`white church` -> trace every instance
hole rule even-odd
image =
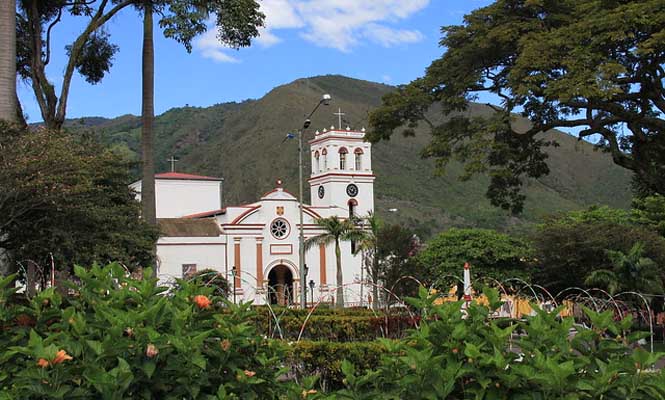
[[[305,255],[306,282],[300,282],[299,259],[299,229],[303,229],[305,239],[324,233],[314,219],[335,216],[342,218],[362,217],[374,211],[373,185],[375,178],[371,164],[371,144],[364,141],[364,131],[332,128],[319,132],[309,141],[312,173],[309,179],[311,204],[303,204],[304,218],[303,226],[299,226],[299,203],[297,197],[283,189],[281,181],[254,203],[226,207],[222,203],[222,178],[172,172],[156,174],[156,210],[162,234],[157,243],[158,278],[166,283],[205,269],[216,270],[225,275],[234,288],[236,300],[252,301],[256,304],[299,304],[300,284],[307,284],[307,302],[334,302],[336,291],[336,264],[333,244],[309,249]],[[367,287],[361,299],[362,254],[353,255],[350,242],[342,242],[342,265],[346,306],[360,305],[362,300],[367,304]],[[131,185],[140,198],[141,181]]]

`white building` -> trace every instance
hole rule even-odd
[[[192,272],[210,268],[222,272],[235,287],[236,298],[246,301],[253,300],[255,304],[274,303],[298,303],[300,290],[299,259],[299,204],[296,197],[282,188],[281,181],[277,181],[276,187],[251,204],[222,207],[222,179],[177,173],[156,174],[157,215],[162,229],[162,236],[157,243],[158,275],[164,281],[182,277]],[[318,132],[311,142],[312,174],[309,181],[312,196],[311,205],[303,205],[304,221],[303,225],[305,240],[323,232],[315,222],[316,218],[335,216],[347,219],[351,214],[361,217],[374,209],[373,183],[375,178],[371,164],[371,145],[363,141],[364,132],[334,129]],[[311,302],[310,281],[314,283],[313,301],[333,302],[336,288],[336,264],[333,244],[310,249],[305,256],[308,290],[307,302]],[[342,264],[346,305],[354,305],[360,302],[360,287],[362,255],[352,255],[350,242],[342,242]],[[140,181],[132,185],[140,192]]]

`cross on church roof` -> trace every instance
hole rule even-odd
[[[339,122],[338,127],[339,128],[337,129],[342,130],[342,117],[346,114],[342,112],[341,108],[338,108],[338,112],[332,114],[339,116],[338,117]]]
[[[174,156],[171,157],[171,158],[166,161],[171,163],[171,172],[175,172],[175,163],[179,161],[177,158],[176,160]]]

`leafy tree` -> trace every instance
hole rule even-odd
[[[119,48],[109,42],[110,37],[102,30],[104,25],[121,10],[133,4],[136,0],[51,0],[47,1],[37,0],[19,0],[16,31],[17,37],[17,72],[22,79],[29,81],[40,109],[41,115],[46,126],[52,129],[60,129],[65,121],[66,107],[72,78],[75,70],[79,72],[87,82],[94,84],[99,83],[112,66],[113,57]],[[84,29],[71,44],[65,46],[68,60],[63,72],[61,87],[58,95],[54,84],[48,79],[46,70],[51,58],[52,46],[52,32],[62,21],[62,17],[66,12],[75,17],[88,18]]]
[[[650,227],[656,231],[662,236],[665,236],[665,196],[659,195],[655,195],[642,198],[637,198],[633,200],[632,211],[632,218],[638,223]]]
[[[364,220],[365,235],[363,239],[355,245],[356,254],[361,251],[364,257],[365,267],[368,271],[368,275],[372,282],[372,297],[374,300],[372,304],[373,308],[377,310],[378,304],[378,287],[380,278],[380,274],[379,235],[383,226],[382,221],[374,213],[370,212],[368,216]]]
[[[630,220],[625,221],[577,219],[565,215],[559,218],[554,217],[537,227],[532,239],[539,266],[534,273],[534,281],[543,285],[555,293],[568,287],[583,286],[589,274],[596,270],[608,268],[613,263],[608,255],[618,251],[628,255],[636,243],[644,243],[643,256],[649,258],[659,265],[665,265],[665,239],[648,227],[637,224]]]
[[[607,255],[611,263],[611,269],[600,269],[592,271],[585,279],[585,285],[604,288],[611,294],[615,294],[621,291],[633,291],[645,293],[663,293],[663,276],[657,264],[652,260],[643,256],[644,248],[643,244],[638,242],[634,244],[627,254],[620,251],[608,251]]]
[[[379,232],[378,239],[379,276],[384,286],[392,291],[401,298],[408,296],[413,296],[417,291],[418,286],[415,281],[408,279],[401,279],[410,276],[418,279],[422,279],[422,272],[415,261],[417,254],[420,249],[420,242],[414,231],[406,227],[396,224],[382,227]],[[386,303],[390,303],[395,299],[385,293]]]
[[[151,250],[157,238],[157,230],[139,219],[139,206],[128,187],[131,165],[113,153],[90,141],[47,130],[25,131],[5,127],[0,128],[0,247],[8,251],[14,265],[30,263],[45,266],[53,262],[57,270],[68,271],[73,264],[90,265],[95,262],[120,261],[130,268],[149,265],[153,262]]]
[[[207,29],[208,18],[212,16],[218,28],[218,37],[223,43],[249,45],[249,38],[258,35],[258,27],[262,25],[264,17],[258,10],[258,3],[253,0],[60,0],[19,0],[16,30],[17,38],[17,73],[22,79],[27,80],[32,88],[45,124],[49,128],[60,129],[65,121],[66,107],[73,75],[76,70],[91,84],[99,83],[110,70],[117,47],[111,43],[110,36],[104,29],[105,24],[119,12],[130,6],[142,7],[147,5],[160,15],[159,25],[163,28],[165,36],[181,42],[190,52],[192,39]],[[59,27],[65,13],[78,18],[86,18],[85,27],[72,43],[66,46],[67,62],[63,72],[59,94],[46,73],[53,49],[52,32]]]
[[[412,134],[422,120],[431,130],[432,140],[423,151],[423,156],[436,158],[439,170],[453,159],[465,163],[464,179],[476,173],[488,173],[491,179],[487,193],[493,204],[517,212],[522,210],[524,196],[520,190],[527,177],[538,178],[549,172],[543,147],[548,146],[547,132],[554,128],[577,128],[579,138],[599,137],[598,145],[610,153],[615,163],[634,172],[640,183],[657,193],[665,194],[665,91],[663,86],[665,57],[665,4],[660,0],[628,1],[565,0],[559,1],[498,0],[465,16],[463,25],[443,27],[441,45],[447,51],[427,68],[426,75],[385,96],[381,107],[370,115],[371,132],[368,138],[374,142],[389,138],[396,129],[406,125],[405,134]],[[493,112],[471,116],[466,112],[468,105],[483,92],[500,99],[500,105],[488,105]],[[513,113],[518,113],[530,120],[530,125],[519,124]],[[430,111],[447,116],[442,121],[433,119]]]
[[[525,241],[488,229],[461,229],[453,228],[440,234],[428,242],[418,256],[418,260],[428,281],[436,282],[445,275],[449,274],[461,276],[463,267],[466,262],[472,264],[472,272],[477,278],[489,277],[497,279],[512,277],[527,278],[530,274],[530,263],[532,255],[532,249]]]
[[[340,308],[344,307],[343,275],[342,270],[340,241],[361,241],[365,238],[366,233],[358,228],[354,220],[346,219],[340,219],[336,216],[332,216],[327,218],[320,218],[316,219],[316,223],[324,230],[324,233],[305,240],[305,249],[309,249],[320,244],[327,245],[334,243],[335,247],[336,267],[336,282],[337,286],[336,297],[336,306]]]

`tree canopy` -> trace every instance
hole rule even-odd
[[[665,265],[665,239],[658,234],[650,224],[644,224],[625,212],[623,218],[617,218],[622,212],[602,207],[551,218],[539,226],[533,236],[533,240],[538,266],[533,277],[535,282],[547,287],[551,292],[556,293],[568,287],[583,286],[589,275],[598,270],[612,270],[616,254],[632,254],[636,244],[641,243],[638,258],[649,258],[658,266]],[[588,283],[593,286],[594,281],[589,279]],[[665,277],[661,272],[661,279]],[[641,290],[648,290],[646,286]]]
[[[0,128],[0,235],[0,247],[8,251],[13,265],[33,263],[43,266],[54,262],[57,269],[68,270],[75,264],[86,265],[119,261],[129,267],[148,266],[153,262],[151,249],[157,238],[157,231],[139,218],[139,205],[127,185],[130,180],[131,165],[112,152],[88,140],[43,129],[28,131],[14,130],[3,124]]]
[[[17,61],[17,73],[21,78],[30,83],[45,123],[49,128],[60,129],[64,122],[71,81],[75,71],[91,84],[99,83],[110,70],[113,64],[113,58],[119,48],[111,42],[111,37],[104,25],[122,10],[132,5],[142,9],[144,2],[140,0],[18,0],[16,57]],[[160,16],[159,23],[166,37],[172,38],[184,45],[189,52],[193,38],[207,30],[207,22],[214,21],[217,27],[217,39],[232,48],[248,46],[252,37],[256,37],[265,17],[259,10],[259,3],[254,0],[151,0],[150,4]],[[85,20],[84,28],[72,43],[66,44],[67,63],[60,79],[49,79],[47,69],[55,45],[52,41],[53,31],[59,27],[65,14]],[[61,82],[58,93],[54,81]]]
[[[440,234],[428,242],[417,257],[418,262],[423,270],[425,278],[430,282],[437,282],[447,275],[461,276],[464,264],[468,262],[472,267],[472,273],[478,276],[499,279],[514,277],[525,278],[529,277],[532,251],[529,245],[524,241],[496,231],[485,229],[464,229],[452,228]]]
[[[554,128],[573,128],[581,139],[593,137],[599,146],[608,151],[616,164],[634,172],[639,182],[656,193],[665,193],[665,91],[663,87],[665,54],[665,4],[660,0],[560,0],[498,0],[488,6],[476,10],[465,16],[463,25],[443,27],[441,45],[446,52],[430,65],[424,76],[385,96],[382,105],[370,115],[370,141],[387,140],[400,126],[408,136],[422,122],[430,128],[432,140],[423,151],[423,156],[436,158],[439,170],[453,159],[465,163],[465,178],[476,173],[487,173],[491,179],[487,193],[493,204],[517,212],[521,211],[524,199],[520,189],[527,178],[537,178],[549,173],[544,148],[552,142],[545,133]],[[465,112],[470,101],[478,100],[483,92],[500,101],[499,105],[488,105],[495,112],[472,116]],[[528,118],[532,124],[526,127],[516,122],[516,113]],[[431,114],[441,112],[446,118],[434,119]]]

